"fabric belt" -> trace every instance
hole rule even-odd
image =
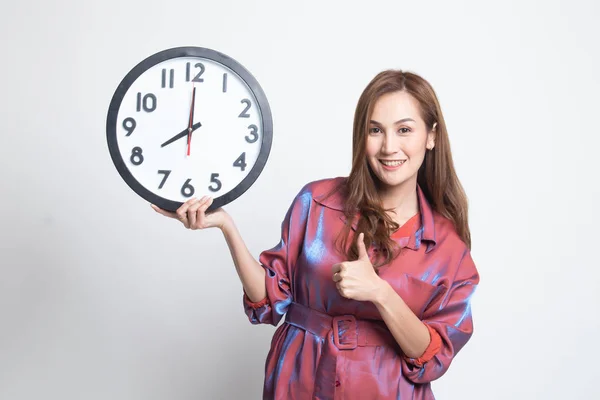
[[[344,371],[348,368],[344,364],[344,356],[348,350],[352,351],[358,346],[397,346],[395,339],[382,321],[358,320],[352,315],[331,316],[292,301],[286,314],[285,322],[323,339],[323,347],[315,373],[314,391],[311,399],[325,399],[340,400],[345,397],[345,386],[340,386],[338,371]]]
[[[364,320],[358,320],[352,315],[331,316],[300,304],[292,302],[287,312],[285,322],[325,339],[331,331],[333,335],[333,340],[336,347],[341,350],[349,350],[354,349],[358,346],[377,346],[386,345],[393,346],[397,343],[387,328],[381,324],[374,321]]]

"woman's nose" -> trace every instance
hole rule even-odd
[[[393,154],[397,152],[398,143],[395,139],[394,135],[385,134],[383,142],[382,145],[381,152],[385,154]]]

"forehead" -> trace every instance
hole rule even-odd
[[[420,113],[419,104],[415,98],[405,91],[399,91],[382,95],[374,104],[371,119],[383,123],[392,123],[404,118],[411,118],[418,122],[422,120]]]

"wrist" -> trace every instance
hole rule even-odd
[[[222,223],[217,227],[223,232],[221,233],[225,234],[229,233],[233,229],[234,225],[233,219],[228,215],[230,214],[225,213]]]
[[[377,289],[375,293],[375,298],[372,302],[378,307],[387,304],[391,294],[395,293],[389,283],[383,279],[379,278],[379,283]]]

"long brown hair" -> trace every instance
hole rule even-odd
[[[376,243],[380,249],[375,267],[388,263],[399,254],[396,243],[390,238],[390,233],[400,228],[385,211],[382,205],[378,190],[379,181],[368,164],[366,154],[366,141],[370,118],[375,102],[384,94],[400,91],[406,91],[418,102],[421,115],[429,132],[437,122],[434,148],[426,152],[425,158],[418,172],[417,181],[433,210],[452,221],[459,236],[470,249],[471,245],[470,231],[468,224],[468,205],[466,195],[454,168],[447,130],[439,102],[432,86],[423,78],[417,74],[400,70],[386,70],[376,75],[364,90],[358,101],[355,112],[353,128],[353,155],[351,172],[342,190],[346,199],[345,212],[347,222],[339,237],[342,249],[347,249],[346,255],[351,261],[358,258],[358,249],[356,239],[349,247],[350,233],[355,215],[360,212],[356,233],[363,232],[366,246]]]

